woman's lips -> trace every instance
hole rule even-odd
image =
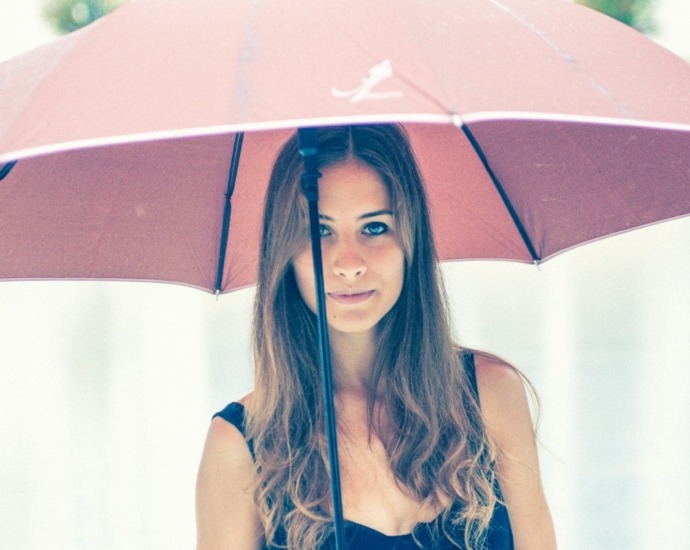
[[[363,292],[343,293],[329,293],[328,296],[337,302],[345,304],[355,304],[360,303],[365,301],[373,295],[375,291],[371,290]]]

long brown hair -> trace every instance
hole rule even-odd
[[[388,188],[399,237],[406,257],[403,287],[398,301],[377,325],[377,351],[372,371],[368,407],[371,430],[375,399],[391,422],[392,434],[383,441],[396,482],[420,501],[442,506],[439,496],[462,506],[447,505],[442,514],[442,530],[458,544],[473,548],[482,543],[496,503],[493,467],[495,452],[486,435],[479,408],[463,364],[463,351],[452,339],[446,299],[431,230],[422,180],[404,129],[396,124],[320,128],[318,161],[321,168],[350,160],[362,161],[375,170]],[[253,348],[255,359],[255,390],[247,405],[247,436],[253,440],[256,472],[254,495],[268,544],[277,543],[276,534],[284,530],[288,549],[317,549],[332,532],[328,467],[315,316],[304,303],[298,290],[291,261],[305,244],[307,237],[307,204],[300,187],[302,164],[296,134],[282,147],[274,166],[266,196],[260,263],[254,315]]]

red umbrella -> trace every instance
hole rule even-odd
[[[587,9],[561,0],[475,0],[422,3],[411,0],[351,1],[319,0],[262,2],[209,0],[140,0],[124,6],[90,27],[0,65],[0,278],[91,278],[168,281],[221,292],[253,283],[256,270],[261,205],[270,167],[280,145],[295,127],[382,122],[404,122],[428,188],[441,259],[507,259],[540,262],[583,242],[690,213],[690,66],[631,29]]]
[[[586,8],[558,0],[474,0],[425,4],[405,0],[332,2],[322,1],[256,3],[203,0],[142,0],[126,5],[91,26],[0,65],[0,165],[20,160],[0,183],[0,277],[14,279],[49,278],[93,278],[169,281],[215,290],[231,153],[237,132],[246,132],[235,185],[221,292],[254,282],[261,202],[270,166],[279,146],[295,126],[392,121],[405,122],[425,178],[442,259],[485,258],[541,261],[581,243],[690,212],[690,66],[637,32]]]

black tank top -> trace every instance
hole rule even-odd
[[[458,550],[457,546],[444,534],[439,517],[430,522],[417,524],[414,531],[418,544],[414,540],[412,533],[398,536],[389,536],[363,525],[348,520],[344,520],[346,546],[348,550],[420,550],[418,549]],[[483,550],[513,550],[513,539],[508,514],[504,505],[500,501],[496,506],[489,527]],[[236,427],[244,436],[244,408],[242,404],[233,402],[212,417],[219,416]],[[473,355],[467,354],[463,362],[475,396],[479,399]],[[279,529],[276,535],[276,543],[284,547],[286,543],[284,531]],[[324,546],[324,550],[335,549],[334,537],[330,537]],[[436,546],[433,545],[432,533],[435,528],[440,535]],[[250,451],[254,457],[253,441],[246,440]],[[498,497],[502,500],[500,488],[496,482],[495,490]],[[462,541],[462,533],[458,538]]]

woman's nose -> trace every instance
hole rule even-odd
[[[332,260],[333,269],[335,274],[342,277],[358,277],[363,275],[366,271],[366,264],[363,256],[356,242],[348,240],[343,240],[333,247],[332,252],[333,255]]]

